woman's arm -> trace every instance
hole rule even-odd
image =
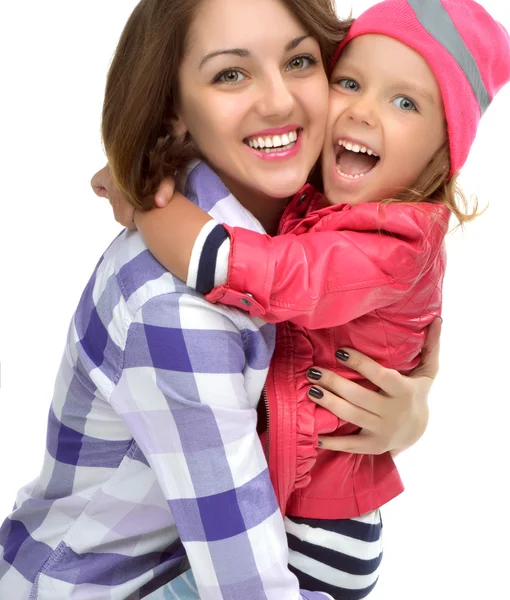
[[[287,546],[283,522],[269,478],[266,461],[256,432],[256,410],[246,395],[243,373],[246,360],[240,334],[232,321],[202,298],[176,293],[157,297],[145,303],[129,328],[124,355],[124,366],[121,377],[110,399],[111,404],[124,421],[154,472],[174,518],[197,582],[201,598],[220,598],[228,587],[231,598],[257,598],[276,597],[295,600],[301,598],[296,579],[287,568]],[[310,598],[325,598],[319,594],[311,594]]]

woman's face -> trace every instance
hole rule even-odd
[[[328,81],[322,64],[319,44],[279,0],[203,0],[190,30],[187,52],[180,68],[180,108],[176,125],[176,133],[189,132],[200,151],[237,198],[285,198],[297,192],[304,184],[322,149],[328,106]]]
[[[332,74],[328,122],[322,159],[322,168],[325,193],[331,204],[369,202],[392,198],[397,193],[413,186],[447,138],[446,123],[440,88],[428,64],[421,55],[399,41],[386,36],[370,34],[357,37],[346,46]]]

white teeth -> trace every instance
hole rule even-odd
[[[337,165],[337,170],[339,174],[346,178],[355,180],[358,179],[359,179],[365,176],[365,174],[350,175],[342,172]]]
[[[279,135],[255,138],[248,139],[248,145],[253,148],[260,149],[271,148],[288,149],[285,147],[297,141],[298,137],[298,131],[292,131],[280,136]]]
[[[344,140],[339,140],[338,145],[345,147],[347,150],[352,151],[357,153],[362,152],[360,153],[365,153],[371,156],[379,157],[379,155],[372,150],[365,146],[354,143]]]
[[[258,149],[259,152],[268,154],[269,153],[281,152],[289,150],[293,148],[294,144],[292,142],[288,144],[290,145],[278,147],[277,149],[271,148],[262,148]]]

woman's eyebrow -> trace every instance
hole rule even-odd
[[[207,54],[202,60],[199,65],[199,69],[201,69],[205,63],[215,57],[222,55],[232,55],[243,58],[250,57],[251,55],[248,49],[242,48],[233,48],[231,49],[225,49],[217,50]],[[310,34],[307,34],[296,38],[292,40],[286,45],[285,50],[287,52],[294,49],[303,41],[309,37],[311,37]]]
[[[294,39],[286,45],[285,50],[286,52],[294,49],[303,41],[312,36],[309,34],[305,34],[305,35],[298,37]]]

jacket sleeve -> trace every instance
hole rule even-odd
[[[279,322],[288,320],[311,329],[324,328],[341,325],[374,310],[390,305],[410,290],[419,278],[423,276],[440,250],[447,227],[444,220],[433,213],[426,213],[417,208],[400,206],[398,216],[394,209],[397,205],[384,206],[386,216],[381,229],[381,219],[373,205],[363,210],[366,214],[359,218],[360,211],[353,212],[352,227],[341,230],[335,230],[336,212],[323,218],[309,228],[273,238],[247,230],[225,226],[230,238],[227,279],[214,288],[206,297],[210,302],[219,302],[247,310],[253,316],[262,318],[269,322]]]
[[[241,334],[224,309],[218,309],[199,297],[178,293],[161,295],[146,302],[130,326],[124,354],[124,364],[121,377],[110,399],[111,404],[124,421],[154,472],[170,508],[195,576],[200,598],[205,599],[239,598],[295,600],[301,598],[297,580],[287,567],[287,546],[283,522],[270,481],[266,462],[256,431],[256,411],[246,394],[243,372],[246,360]],[[320,593],[309,597],[324,598]]]

